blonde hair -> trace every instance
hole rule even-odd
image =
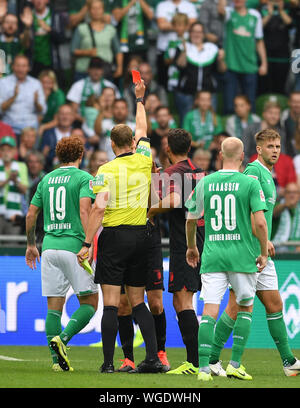
[[[267,101],[264,105],[263,111],[265,112],[266,111],[273,108],[277,108],[277,109],[281,110],[281,107],[279,103],[274,101]]]
[[[255,136],[256,144],[264,143],[266,141],[277,139],[281,139],[281,137],[279,133],[273,129],[269,129],[269,128],[256,133]]]
[[[35,134],[37,133],[36,129],[33,127],[28,126],[28,127],[23,128],[21,132],[21,137],[26,133],[29,131],[31,131],[35,132]]]
[[[40,79],[40,82],[43,77],[48,77],[53,80],[54,85],[53,88],[54,91],[57,91],[59,87],[58,86],[57,76],[56,75],[54,71],[50,70],[44,70],[42,71],[41,71],[38,77],[39,81]]]
[[[239,139],[235,137],[228,137],[222,142],[221,149],[224,158],[229,159],[237,159],[241,154],[244,150],[244,146],[243,142]]]
[[[206,158],[210,160],[212,158],[212,154],[211,151],[200,148],[197,148],[194,153],[193,156],[193,158],[197,157]]]

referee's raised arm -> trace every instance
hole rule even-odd
[[[136,145],[138,145],[139,140],[142,138],[146,138],[147,136],[147,125],[146,114],[144,106],[144,98],[146,87],[143,80],[142,80],[138,82],[137,83],[135,87],[135,92],[137,105],[136,112],[136,120],[135,141]]]

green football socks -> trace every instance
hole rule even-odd
[[[221,352],[224,346],[229,338],[234,326],[235,322],[232,318],[231,319],[225,310],[217,322],[215,330],[214,341],[212,347],[210,359],[210,364],[214,364],[219,361]]]
[[[93,306],[88,304],[82,304],[72,315],[65,329],[61,332],[59,336],[65,345],[69,342],[71,338],[82,330],[89,322],[95,313],[95,310]]]
[[[49,309],[47,313],[45,325],[45,329],[47,338],[48,346],[50,345],[50,342],[52,338],[60,334],[62,330],[61,324],[61,320],[62,312],[57,310],[53,310]],[[55,352],[49,347],[52,359],[54,364],[59,362],[58,361],[57,356]]]
[[[203,315],[199,324],[198,335],[198,343],[199,365],[200,370],[204,368],[209,366],[209,360],[213,341],[214,337],[214,331],[216,320],[210,316],[206,315]]]
[[[250,332],[251,325],[252,319],[252,313],[248,312],[238,312],[236,321],[233,330],[233,342],[231,358],[230,364],[232,364],[235,368],[239,367],[241,360]]]
[[[295,358],[288,343],[288,337],[282,311],[277,313],[267,314],[266,316],[269,329],[271,335],[274,341],[282,359],[283,365],[294,364]]]

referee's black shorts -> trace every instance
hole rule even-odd
[[[146,286],[147,278],[147,268],[145,268],[145,263],[147,259],[147,254],[149,245],[149,241],[146,226],[141,226],[122,225],[115,227],[105,227],[99,236],[98,243],[97,259],[95,275],[95,283],[122,286],[122,284],[135,287],[141,287]]]

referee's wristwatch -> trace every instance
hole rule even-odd
[[[91,247],[91,243],[83,242],[82,245],[82,247],[85,247],[90,248]]]
[[[136,103],[141,102],[143,105],[144,103],[144,97],[139,97],[141,98],[136,98]]]

